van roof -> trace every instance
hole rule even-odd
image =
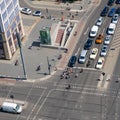
[[[17,104],[16,103],[4,102],[3,102],[2,106],[6,106],[16,108]]]

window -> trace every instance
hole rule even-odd
[[[15,8],[15,14],[17,15],[19,13],[19,9],[18,4]]]
[[[4,0],[3,1],[0,6],[2,12],[4,10],[5,6]]]
[[[19,14],[16,18],[17,22],[21,21],[20,20]]]
[[[8,30],[6,34],[7,34],[7,39],[10,35],[10,30]]]
[[[2,35],[1,33],[0,35],[0,41],[2,41],[3,40]]]
[[[17,1],[18,0],[13,0],[14,7],[15,5],[16,7]]]
[[[7,8],[8,13],[11,14],[9,13],[13,10],[13,6],[11,2],[10,4]]]
[[[16,26],[15,20],[12,24],[11,28],[12,30],[13,31]]]
[[[14,13],[13,11],[9,18],[9,23],[13,23],[12,22],[14,18]]]
[[[11,0],[9,0],[5,0],[6,4],[7,6],[10,1]]]
[[[9,25],[8,21],[6,21],[4,25],[5,29],[6,31]]]
[[[6,10],[2,15],[3,20],[4,22],[7,16]]]

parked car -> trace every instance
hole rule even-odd
[[[109,45],[111,40],[112,40],[112,36],[111,35],[107,35],[104,40],[104,44],[107,45]]]
[[[31,14],[32,11],[28,8],[26,7],[21,9],[21,13],[27,14],[27,15]]]
[[[116,4],[120,4],[120,0],[116,0]]]
[[[88,38],[88,39],[85,44],[84,47],[85,50],[89,50],[91,48],[93,41],[93,40]]]
[[[94,24],[92,28],[91,28],[89,36],[91,37],[95,37],[97,35],[98,29],[99,27],[95,25]]]
[[[95,59],[98,53],[98,48],[93,48],[90,55],[90,59]]]
[[[97,20],[96,24],[97,26],[101,26],[103,22],[103,17],[101,17]]]
[[[108,17],[113,17],[116,11],[116,8],[111,8],[109,14],[108,12]]]
[[[104,37],[102,34],[98,34],[100,35],[96,38],[95,43],[98,44],[102,44]]]
[[[106,56],[108,51],[108,46],[107,45],[103,45],[102,50],[101,48],[100,56]]]
[[[102,69],[102,68],[104,64],[105,59],[102,57],[100,57],[97,62],[96,67],[98,69]]]
[[[33,12],[33,16],[41,16],[41,11],[37,11],[39,10]]]
[[[119,16],[118,14],[114,14],[113,18],[112,18],[111,22],[117,24]]]
[[[69,61],[68,66],[69,67],[73,67],[75,65],[77,58],[76,56],[72,56]]]
[[[108,3],[109,6],[112,6],[113,5],[115,0],[109,0]]]
[[[116,14],[120,15],[120,8],[119,6],[116,10]]]
[[[116,27],[116,24],[112,23],[110,23],[109,28],[108,26],[107,32],[109,35],[113,35],[115,31]]]
[[[107,6],[105,6],[101,13],[101,16],[104,16],[102,17],[106,16],[109,10],[109,7]]]

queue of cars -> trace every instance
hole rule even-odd
[[[111,22],[107,28],[105,37],[103,34],[98,34],[100,35],[96,38],[95,43],[98,44],[102,44],[103,42],[103,45],[100,51],[99,57],[95,66],[96,69],[102,69],[103,66],[105,61],[105,56],[106,56],[109,49],[109,45],[112,39],[113,34],[114,35],[116,27],[116,25],[118,21],[120,13],[120,7],[116,8],[118,9],[112,7],[110,10],[109,6],[111,6],[115,3],[114,2],[117,4],[120,4],[119,2],[120,0],[116,0],[116,3],[115,0],[109,0],[108,2],[108,6],[105,6],[103,10],[102,10],[99,18],[96,22],[95,25],[91,26],[93,27],[91,28],[89,33],[89,37],[86,42],[85,41],[84,47],[80,54],[78,59],[78,63],[85,63],[85,62],[87,58],[87,54],[88,50],[92,47],[93,39],[94,38],[96,37],[100,26],[101,26],[105,18],[105,16],[112,17],[111,20]],[[91,53],[90,51],[89,59],[94,60],[95,60],[99,52],[98,48],[92,48]],[[68,67],[73,67],[75,65],[77,58],[75,55],[76,59],[73,64],[74,65],[70,66]],[[68,62],[71,63],[71,61]]]

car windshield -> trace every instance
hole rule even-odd
[[[95,50],[93,53],[92,51],[92,55],[95,55]]]
[[[83,55],[82,57],[81,55],[80,59],[84,59]]]
[[[18,104],[16,107],[16,111],[18,111],[20,107]]]
[[[98,22],[101,22],[101,20],[98,20]]]
[[[101,65],[102,63],[102,61],[98,61],[98,65]]]
[[[104,50],[103,48],[102,52],[106,52],[105,48]]]
[[[111,28],[109,28],[109,31],[113,31],[113,29]]]
[[[109,41],[111,39],[108,38],[106,39],[105,40],[105,41]]]
[[[91,31],[92,35],[93,34],[97,33],[95,31]]]
[[[37,14],[41,12],[39,11],[34,12]]]

